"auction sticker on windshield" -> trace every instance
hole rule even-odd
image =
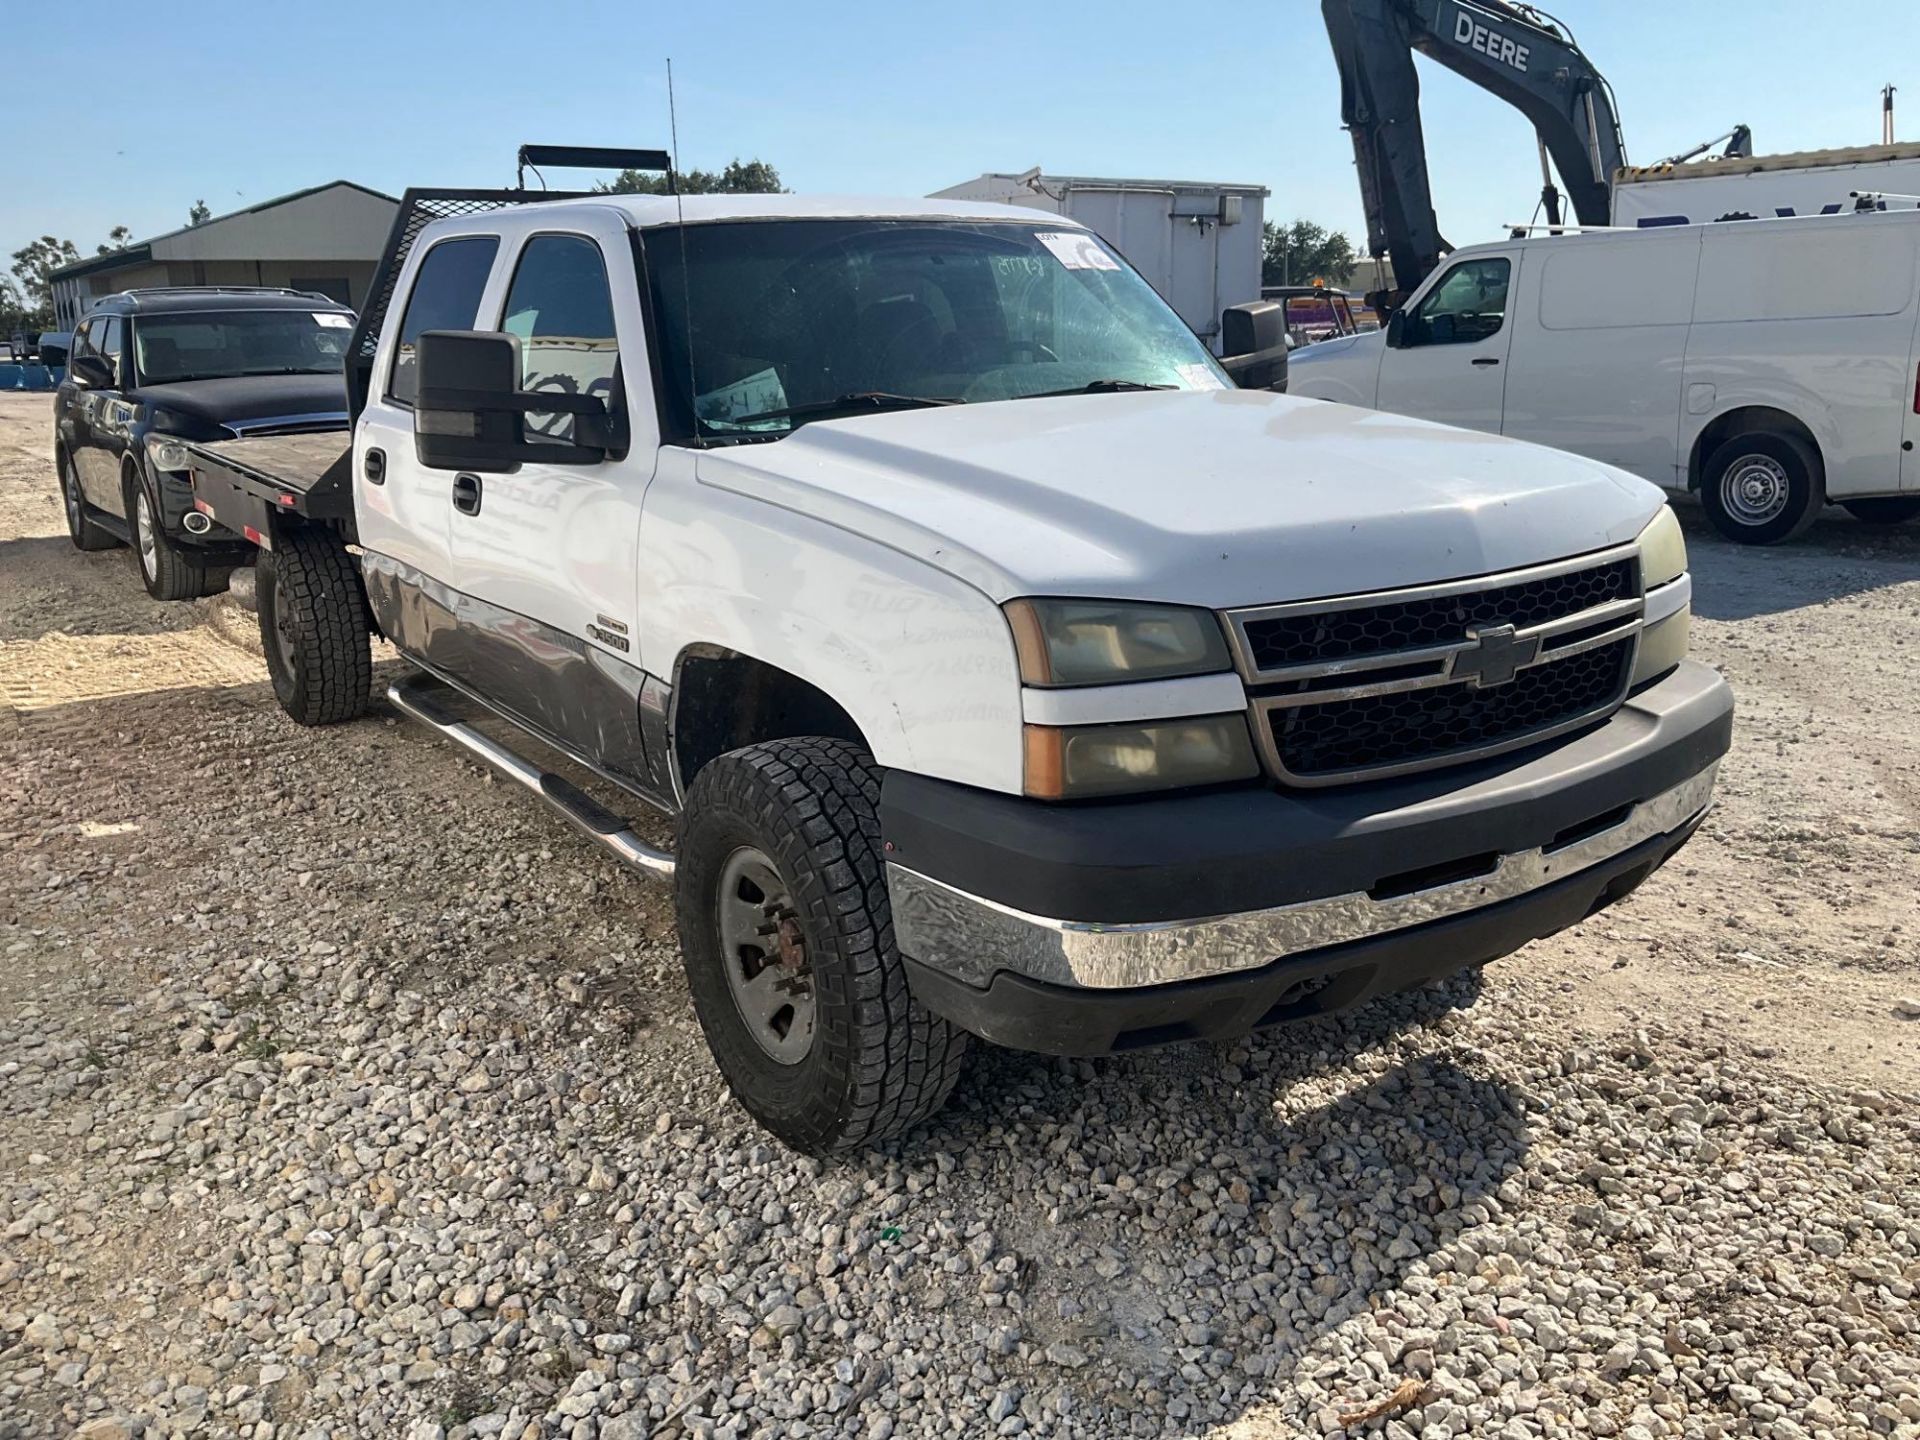
[[[310,312],[317,323],[323,327],[330,328],[351,329],[353,324],[352,318],[346,315],[328,312]]]
[[[1035,238],[1068,269],[1120,270],[1120,263],[1105,250],[1093,235],[1083,232],[1036,232]]]

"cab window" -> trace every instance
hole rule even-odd
[[[618,406],[616,377],[619,357],[612,302],[603,258],[597,245],[582,236],[551,234],[534,236],[523,248],[503,309],[500,329],[520,337],[522,366],[521,387],[525,391],[591,396],[601,399],[611,410]],[[575,416],[535,412],[526,415],[524,434],[529,441],[573,442]]]
[[[1509,259],[1492,257],[1463,261],[1452,267],[1420,303],[1410,318],[1405,343],[1410,346],[1477,343],[1498,333],[1504,321],[1511,268]]]
[[[107,318],[103,328],[96,324],[95,341],[100,358],[105,362],[113,377],[113,383],[116,387],[120,384],[122,370],[120,357],[123,322],[118,315]]]
[[[447,239],[433,246],[422,261],[402,319],[387,394],[395,402],[411,407],[416,394],[415,351],[419,334],[425,331],[473,329],[480,301],[499,243],[496,235]]]

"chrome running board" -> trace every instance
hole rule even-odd
[[[457,693],[430,677],[421,676],[389,684],[385,695],[398,711],[434,730],[534,794],[569,823],[620,861],[654,879],[671,882],[676,869],[673,855],[646,845],[620,816],[615,815],[563,777],[544,770],[446,711],[438,697]]]

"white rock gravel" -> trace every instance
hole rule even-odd
[[[425,737],[382,719],[317,736],[284,723],[258,685],[169,692],[0,712],[0,1438],[230,1436],[259,1440],[997,1435],[1722,1437],[1920,1437],[1920,1083],[1905,1058],[1811,1075],[1695,1019],[1683,1000],[1605,1035],[1520,958],[1478,980],[1250,1042],[1086,1063],[982,1053],[939,1122],[886,1151],[831,1165],[795,1158],[753,1130],[722,1094],[689,1013],[663,901]],[[1586,958],[1644,953],[1667,917],[1658,891],[1612,913]],[[70,559],[80,586],[127,586],[116,644],[137,645],[145,614],[122,555]],[[1757,833],[1750,778],[1718,825]],[[1908,992],[1912,942],[1875,952]]]

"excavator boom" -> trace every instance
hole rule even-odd
[[[1626,160],[1610,87],[1562,26],[1531,6],[1510,0],[1321,0],[1324,18],[1341,77],[1343,123],[1351,134],[1367,218],[1369,254],[1391,257],[1395,285],[1368,298],[1377,307],[1391,308],[1431,272],[1448,249],[1433,209],[1419,109],[1419,78],[1411,56],[1418,51],[1508,102],[1526,116],[1561,177],[1579,224],[1604,225],[1609,219],[1611,177]],[[1556,222],[1557,198],[1549,177],[1543,195]]]

